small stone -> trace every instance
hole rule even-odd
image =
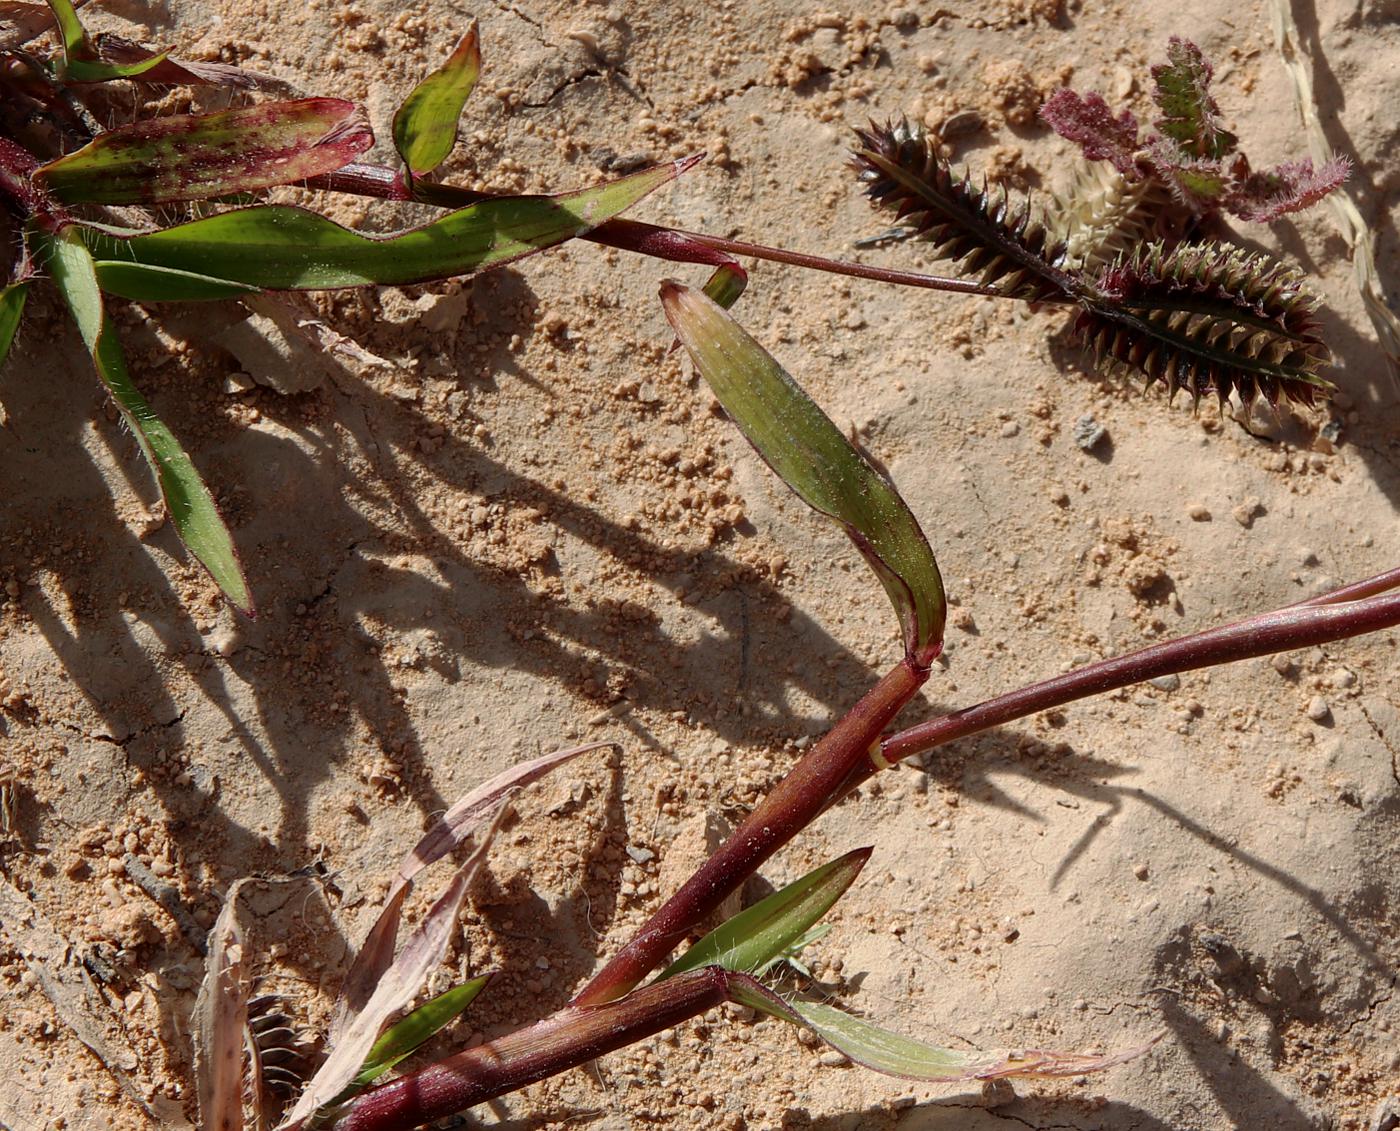
[[[234,371],[225,378],[223,385],[223,391],[230,396],[250,391],[256,387],[256,383],[248,373],[241,371]]]
[[[1327,700],[1320,695],[1316,695],[1309,702],[1306,709],[1307,718],[1315,722],[1323,722],[1331,716],[1331,709]]]
[[[1140,881],[1146,881],[1150,874],[1148,865],[1141,863],[1134,866],[1133,871],[1134,877]]]
[[[1247,529],[1252,527],[1254,519],[1264,511],[1261,500],[1254,496],[1250,496],[1232,510],[1232,516],[1241,526]]]
[[[1282,653],[1277,653],[1270,658],[1270,664],[1279,675],[1288,676],[1293,672],[1294,666],[1292,659],[1286,654]]]
[[[1153,678],[1148,681],[1150,685],[1162,691],[1171,692],[1177,690],[1180,686],[1180,676],[1174,673]]]
[[[1206,522],[1211,521],[1212,516],[1210,510],[1204,504],[1197,502],[1189,505],[1187,509],[1188,515],[1192,521],[1199,522]]]
[[[1107,437],[1107,429],[1090,414],[1085,414],[1076,421],[1072,430],[1072,438],[1076,445],[1084,451],[1090,451]]]
[[[1013,421],[1008,421],[1002,425],[1000,433],[1003,438],[1011,438],[1017,435],[1020,430],[1019,425]]]
[[[819,1064],[825,1067],[841,1067],[850,1064],[849,1059],[841,1052],[834,1050],[829,1050],[820,1054],[818,1058]]]
[[[629,844],[626,846],[625,851],[629,858],[635,863],[639,865],[643,865],[655,859],[655,853],[649,849],[639,846]]]

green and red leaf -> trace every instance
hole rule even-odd
[[[373,133],[359,108],[353,102],[331,98],[308,98],[198,115],[172,115],[121,127],[104,133],[84,147],[38,169],[36,180],[58,199],[68,203],[159,203],[202,200],[296,182],[341,168],[373,144]]]
[[[1153,97],[1163,115],[1153,122],[1161,133],[1175,141],[1184,152],[1199,159],[1219,160],[1235,150],[1238,138],[1224,127],[1219,108],[1208,89],[1214,70],[1196,44],[1173,35],[1168,44],[1168,62],[1151,67],[1155,88]]]

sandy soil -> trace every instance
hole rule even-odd
[[[322,374],[297,361],[285,374],[315,387],[291,396],[240,381],[213,314],[121,316],[141,384],[194,453],[232,522],[262,612],[250,623],[228,611],[155,515],[153,486],[68,333],[42,310],[4,372],[4,515],[0,557],[0,748],[14,782],[0,913],[0,1123],[12,1129],[139,1127],[192,1115],[187,1032],[203,932],[235,877],[324,865],[325,880],[272,886],[254,904],[267,977],[314,1030],[396,860],[433,813],[514,758],[588,738],[618,742],[525,794],[472,898],[448,976],[498,967],[502,978],[450,1038],[493,1034],[560,1004],[700,857],[707,831],[737,817],[898,653],[886,602],[842,538],[805,512],[717,417],[664,331],[655,286],[679,270],[578,244],[460,285],[317,299],[318,315],[384,365],[337,355]],[[515,1127],[1082,1129],[1364,1128],[1399,1085],[1400,693],[1394,633],[1136,689],[992,732],[871,782],[764,871],[775,884],[859,843],[876,856],[809,962],[848,1006],[897,1029],[960,1047],[1124,1048],[1166,1028],[1157,1051],[1099,1077],[994,1094],[927,1088],[828,1063],[779,1024],[725,1012],[501,1101],[479,1118]],[[928,531],[957,606],[947,654],[913,717],[973,701],[1079,662],[1292,600],[1393,565],[1400,462],[1395,395],[1326,210],[1238,236],[1301,261],[1325,297],[1341,395],[1332,409],[1249,432],[1233,421],[1086,374],[1056,315],[757,266],[743,320],[891,471]],[[477,14],[487,66],[449,173],[459,181],[513,191],[571,187],[702,148],[712,159],[634,215],[834,255],[880,230],[843,165],[850,127],[871,116],[981,114],[959,154],[1017,185],[1046,190],[1065,176],[1072,154],[1033,120],[1040,97],[1063,80],[1145,110],[1145,71],[1172,33],[1190,34],[1220,65],[1218,97],[1257,163],[1301,153],[1291,95],[1260,4],[1069,4],[1030,0],[844,8],[765,0],[752,4],[388,3],[113,0],[90,22],[200,57],[240,61],[314,91],[364,99],[382,139],[397,99]],[[1397,287],[1399,39],[1394,2],[1298,3],[1331,140],[1359,160],[1352,186],[1378,235],[1382,278]],[[409,217],[374,204],[331,201],[334,216],[385,231]],[[1109,430],[1092,454],[1070,435],[1086,412]],[[860,252],[872,261],[918,265],[913,248]],[[1337,446],[1316,437],[1329,417],[1342,425]]]

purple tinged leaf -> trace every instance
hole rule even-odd
[[[411,1003],[435,967],[441,962],[457,923],[458,915],[472,879],[484,859],[504,811],[504,801],[491,825],[481,835],[479,844],[455,874],[447,889],[432,905],[386,970],[382,973],[364,1007],[329,1045],[328,1057],[307,1086],[281,1128],[296,1127],[323,1105],[337,1098],[358,1075],[388,1018]],[[398,917],[403,899],[399,894],[393,905],[394,918]]]
[[[1134,115],[1128,110],[1115,117],[1103,98],[1095,92],[1082,97],[1067,89],[1061,89],[1052,94],[1040,110],[1042,118],[1061,136],[1080,145],[1087,159],[1109,161],[1120,173],[1133,178],[1141,178],[1141,172],[1136,165],[1135,156],[1139,148],[1139,127]]]
[[[41,167],[35,176],[39,184],[65,203],[160,203],[198,200],[259,190],[336,170],[370,147],[374,136],[357,105],[328,97],[269,103],[211,114],[166,116],[108,131],[83,148]]]
[[[407,97],[394,116],[392,131],[395,146],[411,175],[418,176],[430,172],[446,159],[456,142],[458,122],[464,106],[479,76],[481,64],[477,24],[474,20],[442,67],[422,80]]]
[[[1153,122],[1163,134],[1172,139],[1191,157],[1218,160],[1232,152],[1237,144],[1237,136],[1224,129],[1218,106],[1207,89],[1213,76],[1213,69],[1196,44],[1173,35],[1168,44],[1168,63],[1155,65],[1150,69],[1155,83],[1154,99],[1163,115]]]
[[[1286,162],[1268,171],[1249,174],[1228,193],[1224,208],[1240,218],[1255,222],[1270,222],[1288,213],[1304,209],[1319,201],[1345,181],[1351,170],[1351,163],[1345,156],[1332,157],[1317,169],[1309,158]]]
[[[512,795],[580,755],[612,745],[608,743],[591,743],[554,752],[509,768],[471,791],[440,817],[401,862],[393,880],[382,911],[371,928],[344,981],[327,1045],[337,1052],[354,1032],[361,1032],[360,1019],[373,1004],[388,973],[395,965],[394,952],[402,908],[416,875],[497,819]],[[389,1010],[381,1014],[357,1060],[348,1065],[350,1074],[336,1086],[316,1089],[322,1103],[331,1098],[357,1073]],[[473,856],[474,861],[484,848],[483,844]],[[417,991],[416,983],[409,991],[410,996]]]

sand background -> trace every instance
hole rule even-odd
[[[313,1031],[399,857],[434,813],[510,761],[579,740],[616,740],[523,796],[470,903],[443,985],[468,971],[505,971],[450,1041],[492,1036],[558,1005],[698,861],[707,838],[735,818],[898,656],[894,618],[855,553],[768,476],[668,345],[656,284],[703,274],[577,243],[461,284],[313,298],[301,306],[365,353],[260,362],[220,338],[231,311],[121,315],[138,382],[194,454],[233,526],[261,612],[255,622],[234,615],[178,547],[132,440],[115,422],[75,340],[43,297],[3,374],[0,743],[18,804],[0,859],[9,890],[0,923],[0,1123],[15,1130],[175,1125],[192,1110],[187,1023],[202,963],[195,944],[235,877],[324,865],[327,881],[271,886],[252,903],[267,978]],[[479,1121],[524,1127],[1203,1129],[1365,1127],[1400,1084],[1397,907],[1400,902],[1400,681],[1393,633],[1123,692],[1003,728],[876,779],[763,870],[774,885],[860,843],[876,854],[808,962],[847,1006],[901,1031],[961,1047],[1122,1048],[1168,1030],[1154,1053],[1102,1076],[984,1097],[826,1064],[787,1027],[726,1011],[498,1102]],[[886,465],[928,531],[956,606],[947,654],[909,719],[972,702],[1072,664],[1292,601],[1395,564],[1400,413],[1329,214],[1324,207],[1271,227],[1237,225],[1238,238],[1301,262],[1323,295],[1341,395],[1330,409],[1252,426],[1087,373],[1058,316],[1000,302],[887,288],[759,263],[738,313],[834,417]],[[397,101],[477,16],[486,68],[446,174],[494,190],[560,190],[703,149],[711,159],[632,215],[811,251],[918,267],[917,248],[851,249],[887,225],[860,199],[843,159],[853,124],[906,111],[933,126],[973,109],[984,124],[958,138],[960,158],[1037,192],[1064,182],[1073,154],[1034,119],[1041,98],[1065,80],[1150,116],[1146,73],[1172,33],[1190,35],[1218,64],[1217,97],[1257,165],[1305,152],[1263,5],[1006,2],[840,7],[803,4],[317,3],[117,0],[85,13],[91,26],[279,75],[303,91],[362,99],[382,140]],[[1351,187],[1377,235],[1381,280],[1396,294],[1400,37],[1395,3],[1296,2],[1329,139],[1358,162]],[[347,199],[317,202],[340,220],[385,232],[426,214]],[[122,1085],[73,1034],[82,994]],[[133,878],[143,872],[174,890],[183,925]],[[1071,437],[1085,413],[1109,435],[1088,454]],[[313,386],[290,396],[244,379],[255,378]]]

